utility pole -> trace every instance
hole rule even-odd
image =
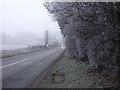
[[[49,48],[48,47],[48,33],[46,25],[46,21],[45,24],[45,47]]]
[[[48,47],[48,31],[46,31],[45,40],[45,47],[49,48]]]

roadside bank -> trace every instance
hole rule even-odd
[[[108,76],[106,76],[100,73],[96,70],[91,69],[88,64],[88,62],[82,62],[78,60],[72,60],[71,58],[71,60],[67,58],[66,54],[64,53],[62,57],[57,61],[51,69],[52,70],[49,70],[47,74],[41,82],[39,82],[39,86],[38,84],[37,88],[114,88],[112,87],[116,88],[120,87],[119,82],[116,80],[115,80]]]

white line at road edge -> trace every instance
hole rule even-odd
[[[10,64],[4,66],[1,68],[4,68],[14,65],[18,63],[24,62],[30,59],[25,59],[21,61],[20,61]]]
[[[16,64],[27,61],[33,58],[38,57],[41,55],[47,54],[45,53],[42,54],[38,55],[31,58],[24,59],[20,61],[10,64],[0,67],[0,69],[2,69]],[[52,52],[53,52],[53,51],[52,50]]]
[[[42,54],[39,55],[31,58],[24,59],[20,61],[10,64],[6,65],[1,68],[0,66],[0,70],[1,69],[14,65],[19,63],[27,61],[33,58],[37,57],[41,55],[44,55]],[[44,52],[44,54],[45,54],[45,53]]]

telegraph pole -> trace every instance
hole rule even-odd
[[[48,47],[48,31],[46,31],[45,40],[45,46]]]
[[[48,47],[48,32],[46,26],[46,21],[45,24],[45,47],[49,48]]]

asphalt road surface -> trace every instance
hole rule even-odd
[[[53,48],[45,50],[32,53],[24,54],[11,57],[7,58],[4,58],[2,61],[2,87],[5,88],[27,88],[31,87],[31,86],[35,80],[37,80],[38,77],[42,74],[44,70],[50,66],[61,54],[63,51],[63,49],[59,47],[55,48]]]

